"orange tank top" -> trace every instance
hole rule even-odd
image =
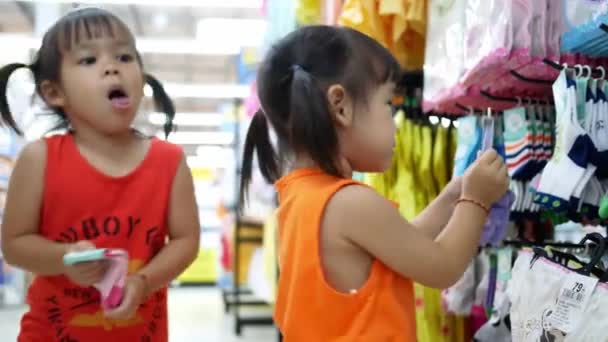
[[[276,184],[280,204],[277,215],[279,231],[279,252],[280,274],[274,318],[287,342],[332,341],[374,341],[400,341],[411,342],[416,341],[414,296],[412,282],[400,276],[378,260],[374,260],[367,283],[354,294],[341,293],[332,288],[325,280],[320,257],[320,226],[325,206],[333,195],[342,187],[354,184],[362,184],[353,180],[336,178],[316,169],[299,169],[280,179]]]
[[[47,152],[43,200],[39,233],[50,240],[66,243],[89,239],[99,248],[120,248],[129,251],[129,273],[135,272],[141,268],[163,248],[167,235],[168,205],[174,177],[183,154],[179,147],[153,138],[147,155],[137,168],[124,177],[111,177],[94,168],[80,153],[72,135],[68,134],[46,138]],[[71,342],[108,341],[168,341],[166,288],[153,294],[142,305],[134,318],[128,321],[113,321],[106,319],[101,308],[99,294],[96,289],[79,287],[63,276],[37,276],[28,292],[29,311],[22,320],[19,341]]]

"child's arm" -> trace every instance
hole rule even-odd
[[[44,185],[44,177],[46,161],[46,144],[42,141],[36,141],[26,146],[17,160],[11,176],[6,202],[2,225],[1,238],[3,255],[8,263],[40,275],[58,275],[64,273],[63,258],[69,245],[51,241],[39,235],[39,223]]]
[[[487,214],[481,206],[468,202],[463,202],[457,205],[446,227],[435,240],[431,239],[402,218],[397,209],[387,203],[387,201],[373,190],[363,186],[355,185],[343,188],[334,195],[327,205],[321,229],[337,229],[345,240],[363,249],[399,274],[427,286],[441,288],[449,287],[459,279],[476,252],[481,233]],[[468,170],[463,183],[463,195],[467,198],[475,200],[488,206],[502,196],[508,189],[508,176],[506,167],[494,150],[486,153]]]
[[[440,194],[416,217],[411,222],[412,225],[421,230],[424,234],[433,239],[437,237],[445,227],[447,224],[454,211],[456,201],[460,198],[462,187],[462,177],[454,177]]]
[[[147,294],[150,294],[167,285],[184,271],[195,259],[199,251],[200,233],[200,225],[198,215],[198,209],[195,198],[193,181],[191,173],[184,156],[177,171],[172,190],[169,207],[168,223],[169,241],[155,257],[137,273],[144,275],[146,280]]]

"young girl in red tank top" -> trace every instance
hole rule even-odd
[[[400,75],[400,67],[387,50],[369,37],[352,29],[322,26],[311,26],[298,29],[280,41],[271,49],[260,67],[257,83],[261,109],[253,119],[245,142],[242,178],[242,188],[245,192],[251,178],[252,158],[255,151],[261,172],[269,182],[276,182],[279,198],[278,218],[280,275],[274,317],[287,341],[416,341],[412,280],[427,286],[445,288],[457,281],[475,254],[489,207],[506,192],[508,185],[507,169],[495,151],[486,152],[471,166],[462,179],[456,179],[412,222],[406,221],[394,206],[372,189],[351,179],[353,171],[383,172],[391,163],[396,128],[391,103]],[[276,153],[269,137],[267,121],[273,126],[280,149]]]
[[[36,57],[31,65],[11,64],[0,69],[0,111],[4,122],[20,134],[19,129],[9,110],[6,93],[9,76],[18,68],[28,68],[33,73],[37,92],[60,120],[60,126],[67,128],[69,132],[32,142],[23,149],[12,173],[2,225],[2,251],[7,262],[36,274],[28,293],[29,310],[22,319],[19,341],[168,341],[166,286],[192,262],[198,252],[199,226],[192,179],[180,147],[135,132],[131,127],[143,96],[144,83],[152,86],[156,106],[167,114],[165,134],[171,133],[174,107],[158,81],[144,73],[141,57],[136,49],[133,35],[122,21],[107,11],[94,8],[84,8],[69,13],[52,26],[44,36]],[[123,299],[119,306],[109,311],[102,309],[98,292],[90,286],[102,279],[106,266],[103,262],[89,262],[66,267],[62,260],[66,253],[95,248],[120,248],[128,251],[130,259]]]

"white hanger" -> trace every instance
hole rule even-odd
[[[581,64],[577,64],[573,67],[576,69],[575,77],[577,78],[581,77],[581,76],[583,72],[583,68]]]
[[[604,80],[606,75],[606,71],[604,67],[602,66],[598,66],[596,69],[600,70],[601,74],[601,75],[599,79]]]

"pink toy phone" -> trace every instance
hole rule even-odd
[[[122,301],[124,292],[124,288],[128,270],[128,252],[121,249],[95,249],[95,250],[67,253],[64,257],[64,264],[71,265],[82,262],[87,262],[105,260],[109,264],[106,272],[101,281],[93,285],[101,293],[101,303],[104,310],[109,310],[118,307]]]

